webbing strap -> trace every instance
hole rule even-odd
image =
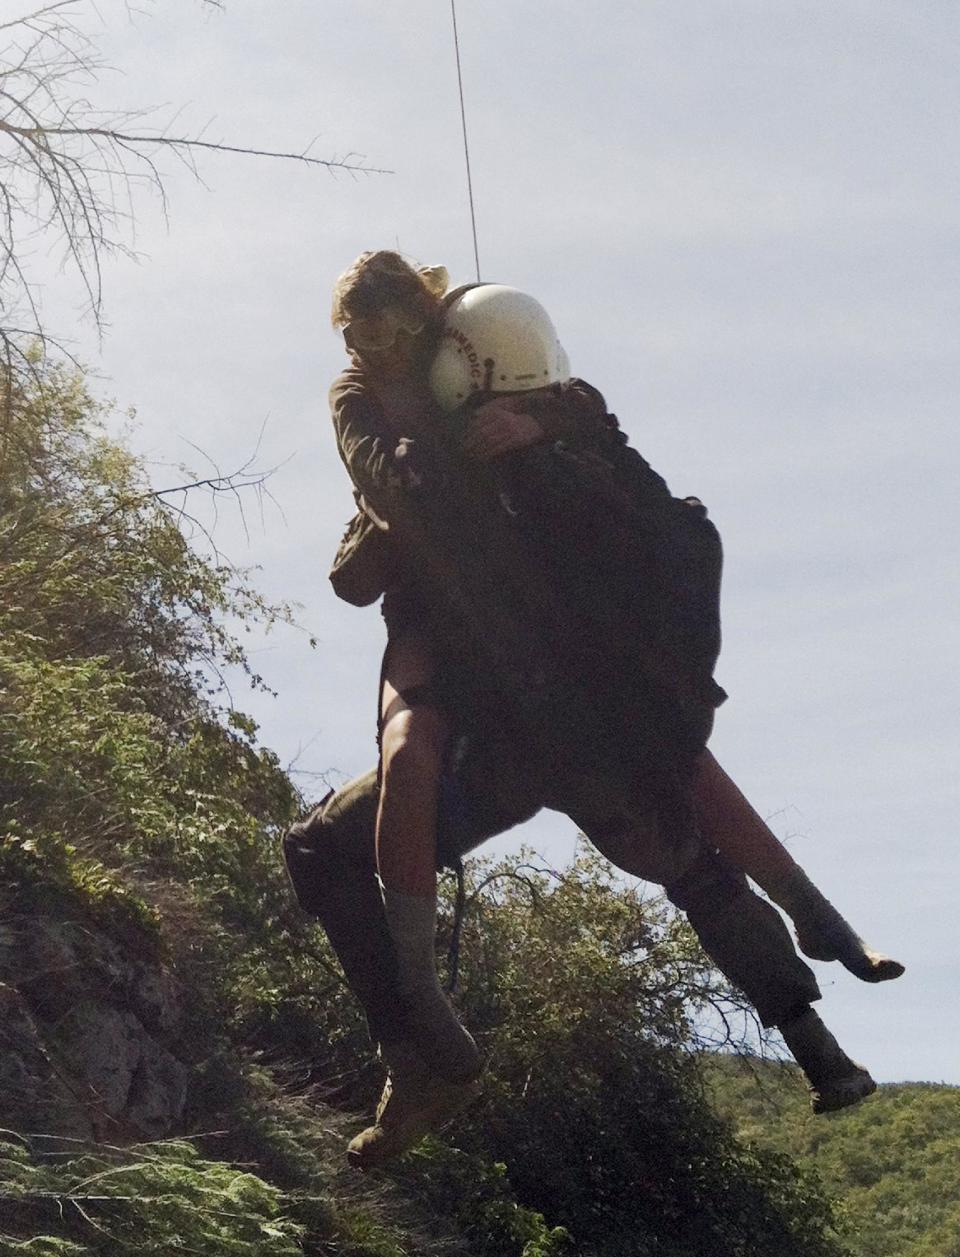
[[[448,952],[448,975],[447,992],[453,995],[457,991],[459,972],[459,965],[460,943],[465,906],[465,886],[463,862],[458,858],[454,869],[457,880],[457,887],[453,927]]]

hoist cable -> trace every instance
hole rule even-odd
[[[480,270],[476,222],[466,122],[462,76],[456,13],[455,0],[451,0],[451,10],[456,58],[461,117],[467,178],[468,191],[477,282],[480,283]]]

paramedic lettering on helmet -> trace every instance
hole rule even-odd
[[[444,411],[454,411],[476,393],[514,394],[565,382],[570,378],[569,363],[548,313],[536,299],[512,287],[496,284],[471,286],[448,302],[438,349],[428,376],[432,393]]]

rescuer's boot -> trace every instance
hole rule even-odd
[[[814,1010],[808,1007],[796,1017],[782,1023],[778,1027],[790,1051],[808,1079],[811,1091],[811,1107],[816,1114],[835,1111],[857,1103],[876,1091],[876,1084],[866,1069],[849,1058]]]
[[[412,1147],[428,1133],[438,1130],[474,1099],[480,1093],[479,1066],[472,1076],[448,1079],[424,1064],[417,1053],[406,1044],[384,1045],[382,1055],[389,1065],[390,1071],[376,1111],[374,1124],[364,1130],[351,1141],[348,1147],[348,1160],[354,1167],[365,1170],[381,1165]]]
[[[793,921],[800,950],[808,957],[823,961],[838,961],[861,980],[874,983],[895,979],[904,973],[904,965],[868,946],[857,934],[836,908],[827,900],[799,866],[795,866],[783,883],[767,891],[773,900],[786,911]]]

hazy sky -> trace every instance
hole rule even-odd
[[[725,541],[724,648],[717,675],[731,697],[719,714],[712,748],[791,850],[866,935],[908,963],[907,977],[881,988],[865,987],[836,966],[819,966],[825,1019],[880,1079],[960,1080],[957,944],[957,475],[960,9],[941,0],[669,0],[633,4],[459,0],[458,10],[483,276],[535,293],[552,313],[576,372],[600,387],[635,443],[678,493],[706,501]],[[470,280],[473,266],[449,5],[441,0],[335,4],[314,0],[228,0],[222,13],[182,0],[131,10],[118,0],[102,1],[87,26],[119,73],[103,76],[96,101],[182,110],[174,130],[253,147],[301,148],[316,135],[316,156],[356,154],[394,174],[351,177],[250,158],[204,157],[201,186],[168,161],[169,229],[149,194],[138,202],[140,266],[119,258],[105,269],[109,332],[102,347],[76,333],[106,392],[140,412],[136,446],[157,462],[200,461],[189,441],[230,471],[260,446],[259,465],[279,464],[262,517],[249,502],[249,541],[230,507],[222,511],[216,540],[237,564],[256,564],[267,596],[297,600],[317,650],[292,631],[253,641],[255,663],[280,697],[236,696],[261,721],[263,741],[303,769],[352,775],[373,763],[376,677],[383,636],[377,611],[339,605],[325,582],[329,560],[352,503],[326,415],[326,391],[344,356],[327,320],[331,282],[362,248],[395,247]],[[522,834],[557,864],[573,853],[574,827],[560,817],[541,820]],[[47,320],[73,323],[69,281],[52,279],[45,297]],[[156,483],[173,484],[176,473],[157,467]]]

